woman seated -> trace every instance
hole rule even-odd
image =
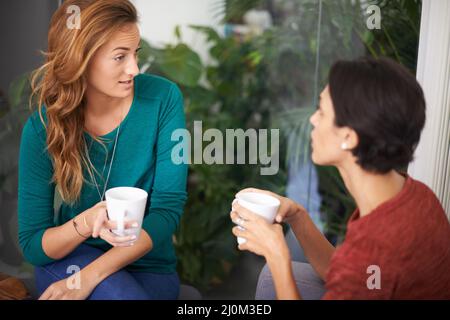
[[[425,122],[425,99],[421,88],[413,75],[400,65],[390,60],[363,58],[355,61],[339,61],[331,68],[328,84],[321,94],[318,109],[310,119],[313,129],[311,134],[312,160],[317,165],[333,165],[338,169],[348,190],[357,204],[357,208],[348,221],[345,240],[336,248],[330,244],[313,223],[304,207],[291,200],[263,190],[245,189],[240,192],[249,191],[267,193],[278,198],[281,204],[274,224],[269,224],[262,218],[241,206],[235,201],[232,206],[231,219],[242,227],[233,227],[233,234],[248,240],[239,246],[239,250],[248,250],[265,257],[267,264],[260,276],[256,295],[257,299],[385,299],[450,299],[450,225],[442,207],[435,195],[427,186],[402,172],[411,160]],[[292,262],[280,222],[289,223],[310,264]]]
[[[117,300],[177,299],[179,294],[179,280],[176,270],[176,259],[172,236],[178,225],[187,196],[186,189],[187,165],[174,165],[171,159],[171,150],[177,143],[171,140],[172,131],[185,128],[182,94],[175,84],[163,78],[139,73],[137,53],[140,48],[137,10],[129,0],[66,0],[54,14],[50,23],[47,60],[34,76],[33,86],[38,108],[29,118],[23,129],[20,146],[18,204],[19,242],[26,260],[35,266],[36,286],[41,299],[57,300],[62,299]],[[110,231],[117,228],[117,223],[109,219],[105,201],[106,190],[119,186],[135,187],[147,191],[148,195],[143,222],[126,220],[125,229],[139,228],[139,234],[122,236]],[[55,191],[61,196],[62,204],[55,220],[53,207]],[[79,28],[71,28],[71,10],[79,9]]]

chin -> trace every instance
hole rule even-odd
[[[311,160],[314,164],[318,164],[317,161],[316,157],[316,153],[314,152],[314,148],[311,153]]]
[[[320,165],[320,163],[319,163],[314,155],[315,154],[312,154],[311,159],[313,164]]]
[[[328,161],[324,161],[324,159],[321,159],[319,155],[313,150],[311,155],[311,159],[314,164],[317,165],[329,165],[329,163]]]
[[[131,92],[115,92],[115,94],[111,95],[112,97],[117,98],[121,98],[121,99],[129,97],[131,94]]]

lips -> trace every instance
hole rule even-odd
[[[119,81],[119,83],[124,84],[131,84],[132,82],[132,80],[127,80],[125,81]]]

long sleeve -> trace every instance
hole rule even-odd
[[[173,147],[179,142],[171,141],[172,132],[177,129],[185,128],[185,119],[183,107],[183,98],[181,93],[176,85],[172,85],[168,98],[159,115],[158,136],[155,150],[156,156],[154,181],[152,189],[149,194],[150,199],[149,212],[144,219],[143,224],[144,230],[148,232],[152,239],[153,243],[153,251],[158,249],[168,243],[172,243],[172,235],[178,226],[184,207],[187,196],[186,190],[187,168],[187,164],[174,164],[171,158],[171,154]]]
[[[23,128],[20,147],[18,183],[18,210],[19,242],[20,246],[27,261],[34,265],[43,265],[55,261],[49,257],[45,253],[42,246],[42,238],[46,229],[54,226],[54,211],[53,206],[55,185],[51,182],[53,171],[53,167],[45,147],[45,137],[39,136],[34,124],[33,117],[30,117]]]

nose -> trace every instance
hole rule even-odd
[[[309,119],[310,122],[313,127],[317,126],[315,125],[316,121],[316,117],[317,111],[313,113]]]
[[[135,58],[133,59],[129,59],[129,61],[126,67],[125,71],[127,75],[134,77],[139,73],[139,68],[137,63],[137,59]]]

